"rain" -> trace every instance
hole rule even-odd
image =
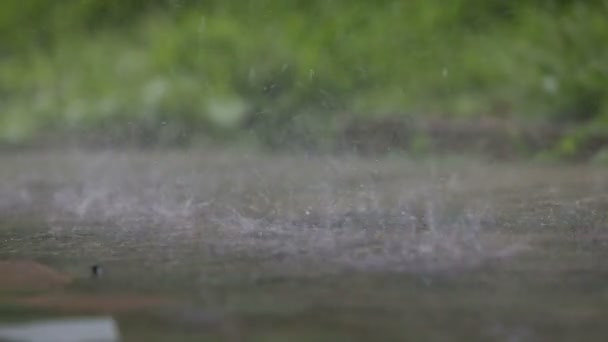
[[[11,341],[488,341],[603,341],[606,335],[608,252],[608,126],[608,64],[604,61],[608,3],[564,1],[517,2],[460,0],[447,4],[440,1],[256,1],[116,0],[55,3],[33,0],[26,6],[0,5],[0,133],[0,339]]]

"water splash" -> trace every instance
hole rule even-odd
[[[319,270],[335,271],[349,269],[372,271],[416,271],[477,266],[489,259],[510,257],[519,253],[522,245],[503,241],[485,230],[492,219],[493,210],[486,201],[483,206],[471,200],[463,201],[453,195],[454,190],[438,185],[435,181],[416,178],[411,184],[408,177],[395,178],[389,175],[396,171],[388,168],[380,173],[376,164],[367,171],[354,162],[336,161],[302,166],[298,160],[271,164],[258,161],[245,160],[249,167],[243,166],[243,160],[216,159],[209,163],[201,162],[193,163],[185,158],[177,158],[178,163],[161,156],[133,157],[128,154],[108,154],[93,158],[81,155],[54,166],[60,170],[68,165],[71,174],[53,173],[29,174],[16,183],[19,190],[13,205],[44,209],[45,216],[59,235],[62,225],[71,231],[92,227],[91,222],[102,222],[93,229],[109,229],[119,234],[126,244],[138,245],[148,238],[167,239],[164,244],[182,245],[186,242],[205,248],[211,245],[224,254],[241,254],[266,257],[273,263],[273,257],[293,263],[305,262],[320,265]],[[164,232],[154,237],[143,234],[131,234],[149,229]],[[447,177],[452,183],[455,177]]]

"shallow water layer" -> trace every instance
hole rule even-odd
[[[78,278],[68,291],[114,293],[144,292],[179,297],[192,307],[169,313],[156,312],[144,317],[125,317],[122,322],[128,340],[200,340],[201,335],[221,340],[428,340],[488,340],[509,341],[602,340],[608,332],[603,319],[608,314],[607,249],[608,170],[598,166],[488,163],[464,158],[414,160],[396,156],[379,159],[352,157],[275,156],[222,151],[196,150],[177,152],[51,152],[0,156],[0,258],[36,259]],[[104,265],[104,278],[91,282],[87,273],[90,264]],[[6,309],[4,315],[16,315]]]

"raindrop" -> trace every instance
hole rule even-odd
[[[542,86],[545,92],[552,95],[557,93],[559,89],[559,84],[557,78],[551,75],[546,75],[542,80]]]
[[[204,31],[206,26],[206,20],[205,16],[201,16],[201,17],[198,28],[199,33]]]

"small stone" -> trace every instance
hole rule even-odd
[[[99,278],[101,277],[103,272],[103,268],[99,265],[96,264],[91,266],[91,274],[93,278]]]

